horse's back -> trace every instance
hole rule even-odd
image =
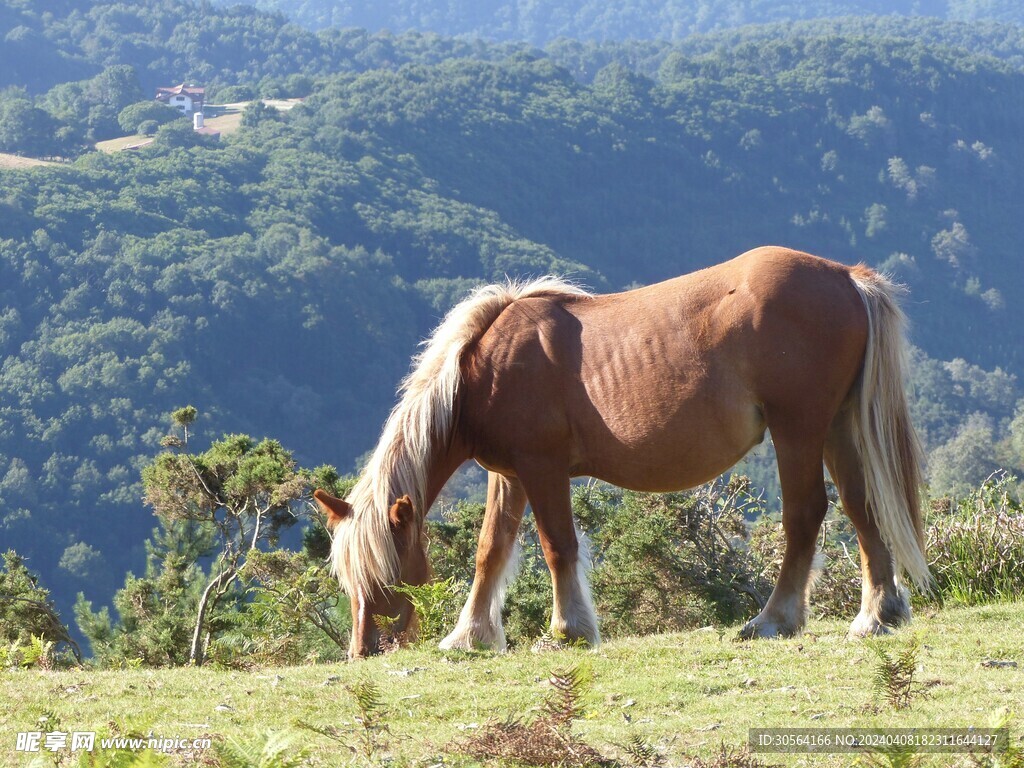
[[[860,366],[867,337],[867,318],[863,303],[845,265],[789,249],[769,246],[751,250],[729,261],[670,280],[625,293],[574,300],[565,307],[578,319],[589,356],[631,357],[633,364],[655,369],[682,368],[686,379],[696,385],[728,385],[723,379],[741,382],[757,402],[770,402],[792,397],[797,380],[847,392]]]

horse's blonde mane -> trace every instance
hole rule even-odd
[[[427,475],[435,441],[447,441],[453,429],[454,406],[461,379],[460,363],[465,349],[485,332],[507,306],[522,298],[549,295],[588,295],[584,290],[560,278],[546,276],[535,280],[483,286],[452,308],[413,360],[412,369],[399,388],[400,398],[387,420],[373,454],[347,499],[352,508],[351,519],[336,528],[331,555],[331,570],[350,594],[366,595],[375,586],[394,584],[399,576],[398,558],[389,526],[389,509],[397,497],[408,493],[419,518],[425,515]]]

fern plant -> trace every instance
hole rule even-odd
[[[52,641],[36,635],[32,635],[28,646],[24,649],[22,657],[22,665],[27,667],[36,666],[45,668],[49,666],[52,660],[55,643]]]
[[[552,689],[541,707],[541,714],[528,722],[513,714],[503,721],[493,722],[466,741],[452,745],[455,751],[488,761],[496,759],[501,761],[540,766],[560,766],[564,768],[588,768],[617,765],[572,732],[572,722],[584,714],[583,702],[591,682],[591,674],[576,667],[565,671],[553,671],[548,679]]]
[[[295,745],[296,738],[294,733],[283,731],[276,732],[268,731],[243,740],[236,737],[232,737],[217,745],[216,751],[220,766],[224,768],[295,768],[306,763],[306,750]]]
[[[10,645],[0,646],[0,669],[18,666],[18,661],[21,656],[21,646],[16,642],[12,642]]]
[[[663,763],[663,757],[659,751],[642,737],[634,733],[626,744],[620,746],[629,757],[630,763],[636,768],[659,768]]]
[[[431,582],[418,586],[403,584],[397,585],[392,588],[395,592],[408,598],[412,604],[419,621],[419,639],[423,642],[430,642],[442,637],[448,625],[454,622],[463,597],[463,589],[453,576],[445,580]]]
[[[389,732],[383,717],[385,713],[385,707],[379,686],[373,680],[365,679],[357,682],[348,688],[360,713],[356,719],[360,726],[357,732],[360,750],[368,761],[372,762],[376,754],[387,746],[385,735]]]
[[[27,644],[21,643],[16,641],[6,646],[0,646],[0,668],[6,668],[21,667],[25,668],[38,667],[46,669],[53,666],[55,642],[36,635],[31,635]]]
[[[574,721],[581,718],[585,714],[584,697],[590,686],[591,676],[590,671],[580,666],[561,671],[552,671],[548,681],[551,686],[551,690],[541,709],[552,723],[559,727],[566,727]]]
[[[358,725],[355,729],[338,727],[333,724],[322,725],[300,720],[294,721],[298,727],[318,734],[344,746],[353,753],[359,753],[366,763],[372,765],[376,763],[381,751],[387,749],[388,743],[386,737],[390,732],[385,721],[386,709],[379,686],[372,680],[364,679],[345,687],[353,699],[358,710],[355,720]],[[357,743],[354,747],[350,738],[350,734],[355,734]]]
[[[1024,768],[1024,747],[1018,745],[1019,741],[1011,737],[1010,727],[1012,718],[1011,713],[1004,709],[997,712],[990,723],[991,728],[1001,731],[1000,736],[1000,745],[970,753],[973,768]]]
[[[900,710],[909,707],[911,700],[919,691],[914,676],[918,663],[920,648],[920,638],[914,634],[895,654],[890,654],[881,642],[873,642],[869,646],[878,658],[872,681],[872,687],[875,695],[888,703],[893,709]]]

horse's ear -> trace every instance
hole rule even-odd
[[[405,495],[395,501],[390,509],[389,516],[392,527],[399,531],[415,521],[414,511],[410,497]]]
[[[350,505],[342,499],[333,496],[320,489],[314,491],[313,496],[318,505],[327,517],[326,527],[330,532],[335,527],[346,517],[351,513],[352,509]]]

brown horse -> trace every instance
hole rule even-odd
[[[451,311],[418,356],[371,460],[347,501],[316,492],[333,531],[332,568],[353,602],[352,657],[374,653],[378,640],[373,614],[397,616],[399,630],[412,621],[410,603],[387,588],[399,581],[418,585],[429,578],[423,523],[428,510],[449,477],[465,460],[474,459],[489,471],[488,498],[471,593],[454,631],[441,643],[446,648],[505,647],[500,608],[512,569],[514,542],[526,504],[531,504],[554,588],[552,632],[598,643],[598,625],[587,584],[588,557],[571,518],[570,478],[586,474],[629,489],[660,492],[695,487],[730,468],[771,431],[782,487],[786,548],[778,582],[764,609],[741,630],[745,637],[791,635],[804,625],[816,537],[827,507],[823,459],[858,533],[863,579],[862,606],[850,630],[853,635],[877,634],[910,619],[909,605],[900,581],[903,570],[922,588],[929,584],[919,513],[920,450],[909,419],[904,392],[904,321],[893,284],[865,266],[850,267],[787,249],[768,247],[750,251],[729,262],[652,286],[613,295],[593,296],[556,279],[481,288]]]

